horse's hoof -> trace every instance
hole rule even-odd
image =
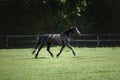
[[[37,56],[35,56],[35,59],[37,59]]]
[[[54,56],[50,56],[53,58],[54,58]]]
[[[32,54],[36,53],[34,52],[36,51],[32,51]]]
[[[58,58],[59,56],[60,55],[55,56]]]

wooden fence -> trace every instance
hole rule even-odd
[[[82,34],[81,36],[73,37],[72,41],[71,39],[71,44],[74,46],[120,46],[120,34]],[[37,43],[38,35],[0,35],[0,48],[21,48],[28,47],[32,47],[36,44],[34,43]]]

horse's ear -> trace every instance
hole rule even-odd
[[[71,28],[76,28],[76,26],[71,26]]]
[[[75,25],[73,28],[77,28]]]
[[[75,26],[71,26],[70,29],[74,29],[78,27]]]
[[[73,29],[73,26],[71,26],[70,29]]]

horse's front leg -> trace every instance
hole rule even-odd
[[[39,40],[36,46],[35,45],[33,52],[32,50],[32,54],[34,54],[41,43],[40,44],[40,40]]]
[[[35,53],[35,57],[36,59],[38,55],[40,50],[42,49],[43,45],[44,44],[40,44],[39,48],[36,54]]]
[[[50,54],[53,58],[54,57],[51,51],[50,50],[50,45],[52,44],[48,43],[47,46],[47,50]]]
[[[67,44],[67,47],[71,49],[73,53],[74,57],[76,54],[74,50],[73,50],[70,44]]]
[[[60,51],[57,55],[58,58],[59,56],[63,50],[65,46],[66,45],[62,45],[62,46]]]

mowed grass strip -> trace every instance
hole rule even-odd
[[[74,57],[71,50],[66,47],[63,51],[59,58],[56,58],[56,54],[59,52],[60,48],[61,47],[52,47],[51,50],[54,54],[55,57],[53,59],[46,50],[46,48],[43,48],[40,52],[38,59],[34,59],[34,55],[31,54],[32,50],[33,49],[1,49],[0,52],[0,80],[120,80],[120,47],[112,47],[94,48],[82,48],[74,47],[74,49],[77,54],[78,55]]]

